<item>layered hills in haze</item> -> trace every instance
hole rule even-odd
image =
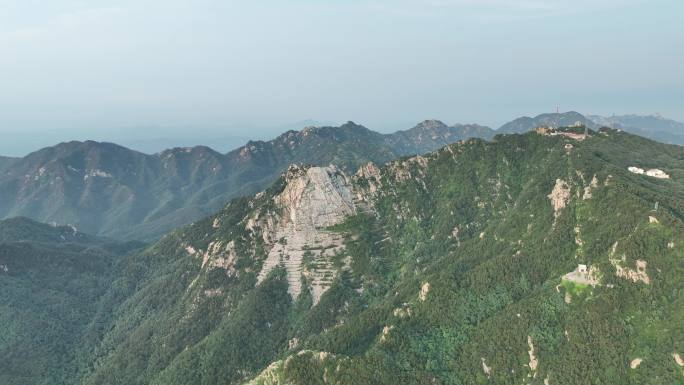
[[[601,125],[616,128],[622,129],[629,132],[666,143],[684,145],[684,123],[665,118],[657,114],[655,115],[617,115],[606,117],[591,115],[588,116],[591,120]]]
[[[582,125],[591,128],[596,128],[597,125],[592,121],[581,114],[577,112],[571,111],[572,112],[558,113],[549,113],[541,114],[533,118],[527,116],[518,118],[501,126],[497,131],[501,133],[523,133],[542,126],[549,127],[564,127],[578,125]]]
[[[334,166],[319,167],[291,166],[263,192],[231,201],[219,212],[168,234],[145,250],[119,258],[114,269],[108,269],[109,290],[87,290],[96,309],[77,314],[84,339],[72,339],[50,349],[75,352],[77,360],[46,356],[44,367],[61,367],[49,377],[21,377],[22,372],[9,370],[12,361],[0,360],[0,372],[7,383],[216,385],[221,384],[297,385],[320,384],[684,384],[684,247],[684,149],[606,128],[583,137],[583,129],[565,129],[496,136],[492,141],[474,139],[447,145],[427,155],[400,158],[383,165],[365,164],[355,172]],[[0,282],[13,288],[15,266],[0,272]],[[12,330],[0,341],[0,352],[11,352],[6,341],[22,341]]]
[[[339,127],[309,127],[299,131],[289,131],[270,141],[253,141],[224,155],[204,146],[169,149],[153,155],[144,154],[114,144],[89,141],[63,143],[37,151],[22,158],[0,157],[0,218],[23,216],[47,223],[70,224],[94,234],[121,239],[153,240],[168,231],[213,213],[233,197],[251,194],[270,185],[289,164],[336,165],[351,173],[368,160],[380,164],[404,155],[425,153],[454,142],[473,137],[489,139],[496,133],[522,133],[540,126],[555,127],[581,125],[595,129],[606,124],[665,142],[684,143],[683,124],[657,117],[624,116],[590,119],[576,112],[566,112],[519,118],[504,125],[497,131],[478,125],[446,125],[440,121],[428,120],[411,129],[390,134],[381,134],[350,122]]]
[[[539,115],[533,118],[529,117],[520,117],[502,126],[496,131],[502,133],[523,133],[542,126],[547,127],[558,127],[580,125],[590,128],[608,127],[619,129],[664,143],[684,145],[684,124],[658,115],[616,115],[609,117],[605,117],[597,115],[589,115],[585,116],[577,112],[572,111],[563,113],[548,113]]]
[[[382,163],[400,156],[427,152],[447,144],[473,136],[491,138],[495,132],[487,127],[472,125],[448,126],[438,121],[426,121],[409,130],[388,134],[381,134],[350,122],[340,127],[309,127],[299,131],[289,131],[272,141],[254,141],[224,155],[207,147],[175,148],[152,155],[143,154],[114,144],[93,142],[68,142],[40,150],[20,159],[0,158],[0,217],[26,216],[45,223],[72,224],[91,233],[122,239],[153,239],[168,231],[214,212],[234,197],[253,193],[272,183],[289,164],[298,163],[320,165],[334,164],[351,171],[369,161]]]

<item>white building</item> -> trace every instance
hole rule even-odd
[[[660,169],[653,169],[645,170],[641,168],[633,166],[630,167],[628,167],[628,170],[633,173],[638,174],[643,174],[648,176],[657,178],[662,179],[668,179],[671,177]]]
[[[645,172],[647,176],[656,177],[654,178],[668,179],[671,177],[660,169],[650,169]]]

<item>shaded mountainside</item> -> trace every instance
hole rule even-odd
[[[0,171],[1,171],[10,166],[16,159],[17,158],[15,158],[0,156]]]
[[[472,140],[449,145],[431,154],[400,159],[383,166],[367,164],[352,175],[337,167],[291,167],[270,188],[252,197],[234,200],[220,212],[167,235],[145,252],[124,257],[116,278],[87,334],[93,343],[80,351],[91,361],[77,362],[82,384],[469,384],[484,383],[507,384],[684,384],[684,247],[684,150],[606,128],[585,138],[568,130],[497,136],[491,142]],[[658,178],[628,171],[628,167],[658,168],[670,178]]]
[[[518,118],[501,126],[496,133],[524,133],[528,131],[533,130],[538,127],[550,127],[554,128],[581,125],[591,128],[598,128],[595,123],[578,112],[571,111],[563,113],[547,113],[538,115],[533,118],[527,116]]]
[[[40,150],[20,159],[0,158],[0,217],[26,216],[40,221],[74,225],[89,232],[121,239],[153,239],[170,230],[215,212],[233,197],[252,194],[271,184],[289,164],[299,163],[319,165],[334,164],[351,171],[369,161],[383,163],[399,156],[430,151],[443,145],[475,135],[491,138],[491,130],[481,126],[421,127],[394,134],[383,135],[350,122],[340,127],[311,127],[298,131],[290,131],[271,141],[254,141],[227,154],[221,154],[207,147],[175,148],[150,156],[111,143],[85,142],[69,142]]]
[[[113,270],[121,255],[139,249],[142,245],[134,242],[120,243],[79,233],[68,227],[55,227],[35,222],[24,217],[0,221],[0,323],[3,331],[0,340],[0,383],[17,385],[28,384],[52,384],[73,383],[78,376],[77,369],[83,361],[79,361],[78,347],[93,344],[85,333],[98,311],[97,304],[110,288],[111,283],[117,275]]]
[[[395,148],[397,153],[404,155],[413,154],[423,154],[452,143],[469,138],[474,138],[491,139],[496,132],[488,127],[475,124],[459,124],[452,126],[448,126],[442,122],[437,120],[426,120],[411,129],[394,133],[386,136],[386,141],[391,147]]]
[[[665,143],[684,145],[684,123],[665,118],[659,115],[624,115],[605,117],[593,115],[589,115],[588,118],[600,125],[620,129]]]

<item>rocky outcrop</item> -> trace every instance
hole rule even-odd
[[[427,298],[427,296],[430,290],[430,286],[429,282],[426,282],[422,284],[421,289],[419,293],[419,298],[421,302],[424,302]]]
[[[548,196],[551,202],[552,206],[554,210],[554,217],[556,218],[560,215],[560,211],[565,207],[571,195],[569,186],[564,180],[560,179],[556,179],[556,182],[552,191]]]
[[[481,363],[484,374],[489,378],[491,377],[491,367],[488,366],[484,357],[481,357]]]
[[[303,168],[292,165],[286,175],[286,186],[282,192],[273,199],[279,213],[278,218],[262,218],[268,223],[265,227],[271,235],[264,238],[271,248],[258,276],[258,283],[262,282],[277,265],[286,268],[290,294],[295,300],[303,290],[303,280],[307,284],[316,303],[329,287],[337,272],[333,267],[332,258],[344,250],[343,235],[327,230],[331,226],[342,223],[347,217],[356,213],[352,188],[349,178],[334,166]]]
[[[339,357],[328,352],[320,351],[303,350],[282,360],[279,360],[272,363],[252,380],[246,383],[246,385],[291,385],[295,383],[285,374],[293,366],[304,365],[313,372],[318,372],[322,373],[321,379],[325,383],[329,383],[328,378],[329,369],[325,366],[330,363],[338,372],[340,363],[346,360],[344,357]]]
[[[592,198],[592,193],[594,189],[598,188],[598,180],[595,174],[589,184],[589,185],[584,188],[584,193],[582,197],[583,200],[587,200]]]
[[[531,370],[531,371],[536,372],[538,365],[538,358],[536,357],[534,344],[531,336],[528,336],[527,339],[529,360],[529,364],[528,365]]]
[[[647,262],[643,260],[636,260],[635,264],[637,270],[622,266],[626,261],[626,257],[623,256],[622,260],[612,259],[610,260],[616,270],[615,275],[619,277],[624,278],[636,283],[641,281],[645,284],[650,284],[650,278],[648,275],[646,270],[647,266]]]
[[[672,353],[672,357],[673,357],[678,366],[684,367],[684,359],[680,354],[676,353]]]

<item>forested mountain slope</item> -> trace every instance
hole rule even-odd
[[[1,171],[10,165],[16,160],[15,158],[0,156],[0,171]]]
[[[332,163],[351,171],[369,161],[382,163],[403,155],[422,153],[474,135],[489,138],[494,134],[489,128],[473,125],[460,125],[449,127],[440,122],[431,121],[406,131],[384,135],[350,122],[340,127],[311,127],[298,131],[290,131],[271,141],[254,141],[227,154],[221,154],[207,147],[175,148],[150,156],[111,143],[85,142],[68,142],[40,150],[20,159],[0,158],[0,218],[24,216],[46,223],[70,224],[91,233],[122,239],[154,239],[172,229],[187,224],[217,211],[233,197],[252,194],[268,186],[292,163],[324,165]]]
[[[22,218],[0,221],[0,349],[0,383],[13,385],[74,383],[78,377],[77,369],[84,358],[79,356],[79,347],[93,344],[84,333],[98,312],[98,303],[106,293],[117,274],[113,269],[121,255],[139,249],[142,245],[134,242],[120,243],[79,233],[68,227],[54,227]]]
[[[585,138],[568,130],[497,136],[493,141],[471,140],[447,146],[427,155],[401,159],[380,167],[370,164],[351,175],[335,167],[290,167],[284,176],[263,193],[233,201],[220,212],[168,235],[143,253],[127,256],[107,298],[117,298],[101,305],[111,317],[99,317],[88,355],[92,363],[79,367],[83,384],[511,384],[684,384],[684,247],[684,150],[605,128]],[[628,171],[628,166],[662,173]]]

